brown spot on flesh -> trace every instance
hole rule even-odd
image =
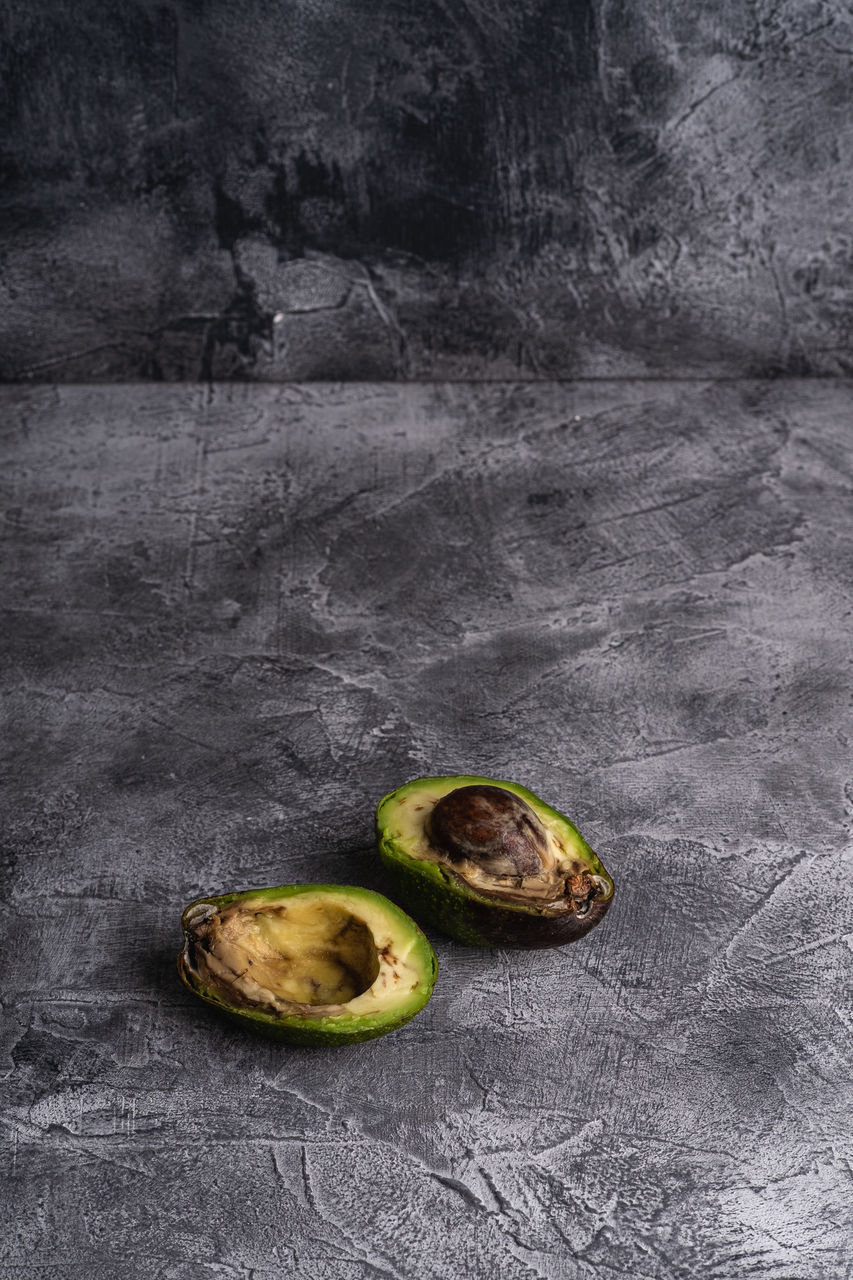
[[[566,886],[567,894],[571,900],[575,915],[580,916],[586,915],[598,894],[598,885],[591,875],[584,870],[566,879]]]

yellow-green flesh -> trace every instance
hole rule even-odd
[[[218,911],[218,921],[205,916],[207,946],[194,949],[194,967],[185,960],[188,968],[204,984],[235,993],[250,1004],[302,1017],[368,1016],[380,1012],[387,1015],[409,1004],[421,977],[411,952],[417,947],[417,936],[400,938],[400,930],[374,902],[362,899],[355,905],[344,894],[306,892],[277,901],[260,897],[243,897]]]

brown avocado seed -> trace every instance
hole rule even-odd
[[[429,839],[453,862],[470,861],[494,876],[534,877],[541,872],[547,847],[546,832],[533,810],[518,796],[498,786],[476,784],[455,789],[438,801],[427,824]]]

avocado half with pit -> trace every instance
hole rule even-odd
[[[395,888],[395,895],[420,920],[467,944],[533,949],[563,945],[578,940],[602,920],[615,895],[613,879],[571,821],[519,784],[474,776],[419,777],[383,797],[376,812],[379,852]]]
[[[429,942],[412,919],[381,894],[363,888],[321,885],[287,885],[199,899],[186,906],[181,920],[186,942],[178,958],[179,975],[194,994],[249,1028],[292,1044],[320,1046],[341,1045],[375,1038],[401,1027],[418,1013],[431,997],[438,965]]]

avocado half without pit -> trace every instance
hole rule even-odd
[[[362,888],[318,885],[288,885],[199,899],[186,906],[181,920],[186,942],[178,958],[179,975],[194,994],[248,1027],[292,1044],[331,1046],[375,1038],[400,1027],[418,1013],[431,997],[438,965],[429,942],[412,919],[382,895]]]
[[[563,945],[579,939],[601,921],[613,900],[614,884],[604,866],[570,820],[518,784],[473,776],[419,777],[385,796],[376,811],[379,851],[400,901],[421,920],[468,944],[531,949]]]

